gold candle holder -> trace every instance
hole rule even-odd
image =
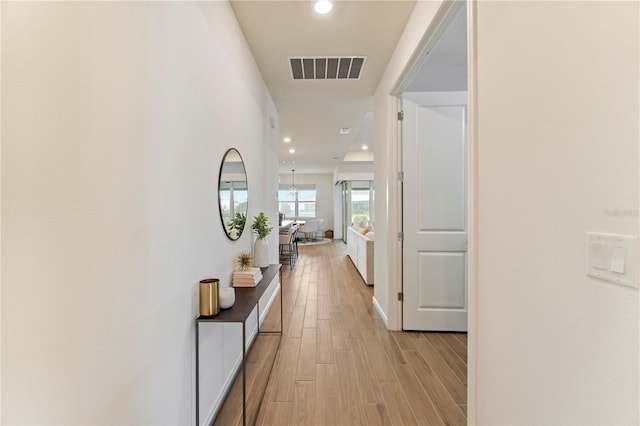
[[[200,306],[200,316],[215,316],[220,312],[219,297],[219,279],[215,278],[201,280],[199,284]]]

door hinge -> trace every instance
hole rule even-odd
[[[402,182],[404,179],[404,172],[401,171],[397,173],[397,179]]]
[[[402,292],[400,292],[396,295],[398,295],[398,301],[399,301],[403,302],[404,296]]]
[[[398,121],[403,121],[404,117],[404,111],[400,111],[397,113],[397,117]]]
[[[398,231],[397,236],[398,241],[403,242],[404,238],[404,234],[403,232],[399,232]]]

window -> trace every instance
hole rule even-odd
[[[373,203],[373,182],[369,181],[351,181],[351,224],[358,224],[362,222],[369,224],[373,222],[373,211],[372,207]]]
[[[289,186],[281,185],[278,192],[279,212],[285,215],[289,219],[307,219],[316,218],[316,185],[305,184],[301,185],[296,185],[298,191],[295,196],[289,192]]]
[[[279,213],[284,214],[286,218],[295,218],[296,205],[294,196],[286,189],[280,189],[278,192],[279,209]]]
[[[297,196],[298,200],[297,211],[297,217],[302,218],[316,218],[316,190],[314,185],[314,189],[299,189]]]
[[[246,212],[248,194],[246,181],[222,181],[220,184],[220,207],[224,223],[227,224],[235,215],[236,211]]]

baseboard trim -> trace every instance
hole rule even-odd
[[[375,309],[383,320],[385,325],[388,327],[388,319],[386,315],[379,304],[375,297],[375,295],[372,299],[373,303],[373,305]]]
[[[261,312],[259,321],[261,325],[269,312],[272,305],[280,291],[280,287],[281,287],[280,283],[278,280],[278,283]],[[279,276],[278,279],[279,280]]]

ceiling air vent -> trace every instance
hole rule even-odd
[[[348,57],[290,57],[289,59],[293,80],[341,79],[352,79],[356,80],[360,79],[361,74],[366,57],[362,56],[352,56]]]

